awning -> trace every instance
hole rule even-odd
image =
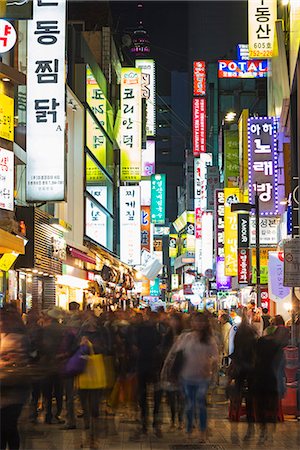
[[[19,254],[25,254],[24,240],[20,237],[14,235],[0,228],[0,254],[7,253],[15,252]]]
[[[69,252],[72,257],[76,258],[94,265],[96,264],[96,259],[79,250],[74,248],[70,246],[68,246],[68,248]]]

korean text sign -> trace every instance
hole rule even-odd
[[[145,249],[149,251],[150,252],[151,251],[150,246],[151,239],[150,230],[150,206],[141,206],[141,249]]]
[[[155,136],[156,132],[156,126],[155,103],[155,64],[154,60],[150,59],[140,59],[135,61],[135,66],[141,69],[142,73],[142,98],[146,98],[146,136]]]
[[[140,186],[121,186],[120,189],[120,258],[125,264],[134,265],[140,264],[141,254],[141,223]]]
[[[224,191],[224,243],[225,265],[225,275],[234,276],[238,276],[237,244],[237,213],[231,211],[231,204],[240,202],[243,200],[241,191],[237,188],[225,188]]]
[[[278,162],[276,138],[276,119],[273,117],[252,117],[248,119],[248,149],[249,171],[249,197],[250,203],[254,203],[256,186],[259,197],[259,207],[261,215],[277,215],[279,202],[278,195]]]
[[[166,174],[157,174],[151,176],[151,223],[158,224],[165,224],[165,208],[166,186]]]
[[[248,30],[249,52],[249,58],[271,58],[274,54],[274,41],[275,23],[277,16],[277,0],[248,0]]]
[[[14,99],[5,95],[6,94],[0,94],[0,137],[10,141],[14,141]]]
[[[206,98],[202,97],[194,97],[193,100],[193,152],[194,156],[199,156],[201,152],[206,152]]]
[[[65,196],[65,39],[66,17],[66,0],[33,0],[33,19],[28,22],[28,55],[27,78],[27,165],[26,196],[28,201],[55,201],[64,200]]]
[[[14,206],[14,153],[0,147],[0,208],[9,210],[13,212]]]
[[[137,68],[121,68],[121,137],[120,146],[121,156],[120,179],[123,181],[139,181],[141,178],[141,161],[142,125],[142,114],[141,91],[141,79],[142,81],[141,69]]]
[[[86,229],[85,231],[86,235],[92,238],[92,239],[107,248],[107,217],[105,213],[99,208],[97,204],[87,197],[86,200],[86,221],[85,225]],[[107,208],[107,187],[99,185],[100,186],[87,186],[87,191],[105,208]]]
[[[194,88],[193,90],[194,96],[201,96],[206,94],[206,70],[205,61],[194,61],[193,66],[193,79],[194,83],[193,84]]]
[[[232,60],[218,60],[218,78],[264,78],[268,76],[269,72],[269,66],[267,60],[250,60],[246,61]]]

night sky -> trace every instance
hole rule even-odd
[[[111,7],[114,19],[116,35],[122,35],[135,29],[140,17],[142,18],[144,26],[150,37],[151,49],[151,56],[156,60],[157,72],[157,88],[161,94],[167,94],[171,70],[190,70],[193,59],[203,59],[207,61],[216,61],[223,58],[236,59],[236,43],[247,43],[247,1],[226,1],[212,1],[148,1],[141,2],[129,1],[111,1]],[[143,6],[142,10],[137,6],[140,2]]]

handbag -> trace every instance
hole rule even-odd
[[[75,384],[78,389],[103,389],[107,386],[105,367],[103,354],[95,354],[91,342],[89,345],[90,353],[87,357],[87,361],[86,366],[83,372],[77,376]]]
[[[81,374],[85,370],[87,362],[86,347],[87,346],[79,346],[78,348],[72,356],[66,361],[65,366],[64,366],[62,371],[64,376],[67,377],[72,377]]]

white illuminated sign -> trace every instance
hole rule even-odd
[[[248,29],[249,51],[249,58],[260,58],[260,59],[273,57],[274,47],[275,23],[277,16],[277,0],[248,0]]]
[[[147,140],[145,149],[142,149],[142,176],[146,177],[155,174],[155,141],[153,140]]]
[[[202,269],[203,274],[208,269],[213,269],[213,217],[212,213],[202,213],[202,237],[203,235],[202,242]]]
[[[151,204],[151,180],[143,180],[138,184],[140,184],[141,192],[141,204],[144,206],[150,206]]]
[[[66,17],[66,0],[33,0],[33,19],[28,22],[28,54],[27,77],[27,164],[26,197],[28,201],[55,201],[64,200],[65,196],[65,39]]]
[[[141,60],[136,60],[135,66],[141,69],[142,73],[142,97],[146,99],[146,136],[155,136],[156,132],[155,102],[155,64],[154,60],[149,59]]]
[[[86,197],[86,235],[92,238],[92,239],[107,248],[107,216],[93,201]],[[87,186],[86,189],[102,206],[107,207],[107,186]]]
[[[12,49],[16,42],[17,36],[16,32],[12,24],[6,20],[2,19],[0,19],[0,54],[3,53],[7,52]]]
[[[14,153],[0,147],[0,208],[5,209],[12,211],[14,210]]]
[[[125,263],[131,265],[136,265],[140,264],[141,252],[141,215],[140,210],[141,206],[140,199],[140,186],[120,186],[120,228],[121,232],[120,237],[120,259]]]

